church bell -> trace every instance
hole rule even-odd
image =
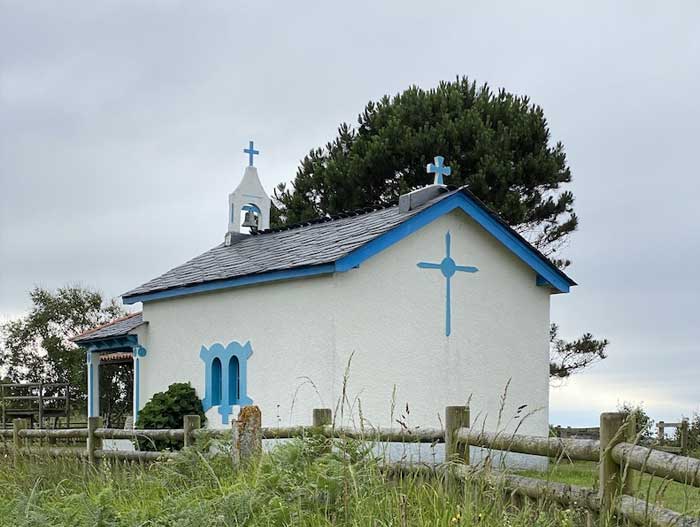
[[[244,227],[248,227],[252,229],[256,229],[258,228],[258,224],[257,219],[255,215],[252,211],[246,211],[243,224],[241,225]]]

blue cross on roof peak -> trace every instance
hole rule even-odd
[[[254,144],[253,140],[249,141],[249,148],[242,150],[249,155],[249,165],[247,165],[251,167],[254,166],[253,156],[255,155],[259,155],[259,151],[254,149]]]
[[[451,173],[451,167],[443,165],[444,161],[444,157],[440,156],[436,156],[434,159],[434,163],[429,163],[426,168],[427,173],[434,173],[435,175],[434,184],[443,185],[443,175],[448,177]]]

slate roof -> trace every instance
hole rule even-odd
[[[420,212],[461,191],[478,203],[499,222],[508,226],[464,187],[449,191],[408,212],[400,213],[397,205],[342,214],[332,218],[323,218],[294,226],[262,231],[254,235],[237,235],[229,247],[223,243],[154,279],[122,295],[125,300],[130,297],[221,280],[304,267],[309,267],[332,263],[406,221]],[[573,281],[555,267],[545,256],[538,253],[541,258],[574,285]],[[508,227],[512,233],[522,239],[517,233]]]
[[[127,335],[131,331],[143,323],[142,311],[112,321],[108,323],[89,330],[71,339],[75,343],[79,344],[102,339]]]

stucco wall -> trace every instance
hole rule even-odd
[[[141,404],[173,382],[190,381],[204,397],[204,365],[198,356],[201,346],[250,341],[254,352],[248,363],[248,395],[261,407],[265,426],[310,423],[312,407],[337,407],[346,365],[352,354],[347,392],[352,411],[344,412],[357,418],[360,405],[364,418],[373,425],[390,426],[402,414],[412,426],[439,426],[445,405],[471,403],[473,420],[486,419],[487,428],[495,429],[502,393],[511,379],[501,424],[511,429],[522,419],[513,419],[518,406],[527,404],[521,415],[533,410],[520,429],[521,433],[546,434],[548,422],[548,361],[549,289],[535,285],[535,274],[461,211],[455,211],[437,220],[362,264],[360,268],[336,275],[261,285],[145,303],[144,318],[149,324],[144,336],[148,355],[141,365]],[[417,268],[418,261],[440,262],[445,253],[445,233],[451,231],[452,256],[458,265],[478,266],[477,274],[457,273],[452,280],[452,333],[445,337],[445,280],[439,270]]]

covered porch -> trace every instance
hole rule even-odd
[[[143,332],[146,324],[143,320],[142,313],[139,312],[113,321],[84,333],[72,340],[86,351],[87,389],[87,411],[88,417],[103,416],[110,426],[114,426],[112,408],[111,404],[116,396],[127,398],[129,409],[127,415],[119,421],[131,427],[137,421],[140,404],[140,375],[141,361],[147,356],[147,350],[140,342],[139,335],[143,336]],[[112,374],[108,377],[102,375],[103,383],[107,377],[112,381],[109,385],[100,387],[101,370],[112,368]]]

